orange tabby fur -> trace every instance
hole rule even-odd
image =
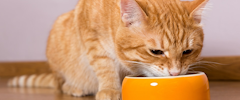
[[[190,65],[196,61],[201,52],[203,44],[203,30],[200,24],[201,9],[206,4],[207,0],[197,0],[190,2],[175,0],[93,0],[80,0],[75,9],[59,17],[55,23],[49,37],[47,48],[47,57],[50,65],[55,77],[57,85],[64,93],[70,94],[76,96],[82,96],[97,93],[96,98],[98,100],[119,100],[121,97],[121,82],[126,75],[135,74],[149,76],[164,76],[184,74],[186,73]],[[151,50],[159,50],[163,51],[163,54],[157,55],[152,53]],[[188,54],[184,54],[182,53],[187,50],[193,50]]]

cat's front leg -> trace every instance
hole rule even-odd
[[[121,96],[121,91],[120,80],[117,68],[114,65],[114,64],[113,60],[105,56],[100,57],[100,56],[96,57],[95,56],[95,60],[93,60],[91,65],[93,66],[98,79],[99,85],[99,90],[96,96],[96,100],[120,100]]]
[[[99,89],[98,87],[98,92],[96,96],[96,100],[120,100],[121,98],[121,86],[119,74],[118,67],[114,65],[114,59],[109,58],[104,50],[101,46],[96,44],[97,45],[92,46],[88,53],[88,58],[90,62],[90,64],[93,68],[98,79]]]

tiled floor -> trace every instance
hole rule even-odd
[[[0,100],[95,100],[93,96],[91,96],[79,98],[69,96],[56,93],[53,92],[55,91],[51,89],[35,88],[8,88],[6,85],[6,80],[8,79],[4,79],[0,78]],[[210,82],[210,88],[211,96],[211,100],[240,100],[240,82]]]

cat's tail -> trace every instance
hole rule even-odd
[[[34,75],[36,74],[32,75],[27,75],[17,76],[13,78],[8,81],[8,86],[13,87],[39,87],[50,88],[54,88],[54,86],[55,82],[54,77],[52,73],[48,73],[50,74],[44,74]]]

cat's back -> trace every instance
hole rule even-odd
[[[84,44],[84,39],[88,39],[86,38],[81,38],[84,37],[89,37],[91,31],[95,31],[97,33],[104,33],[108,34],[109,32],[117,29],[115,25],[117,25],[119,21],[115,21],[120,15],[118,4],[119,4],[119,0],[80,0],[76,6],[73,10],[62,15],[58,17],[54,24],[49,36],[47,46],[47,52],[46,52],[48,60],[58,60],[63,57],[59,57],[57,56],[60,55],[65,56],[69,55],[74,51],[80,50],[80,46],[82,51],[83,50],[85,49],[82,47]],[[95,35],[101,35],[99,34],[92,34]],[[71,44],[74,48],[71,48]],[[77,54],[78,56],[82,54]]]
[[[101,30],[114,29],[119,25],[120,15],[120,10],[119,3],[120,5],[120,0],[80,0],[75,9],[76,21],[79,25],[79,27],[81,27],[85,29],[88,28]]]
[[[74,27],[74,10],[73,10],[69,12],[61,15],[62,16],[59,16],[55,22],[48,38],[47,49],[46,54],[48,59],[54,61],[54,62],[67,55],[70,55],[67,53],[72,53],[68,51],[70,51],[73,49],[75,50],[81,47],[78,47],[79,43],[76,37],[77,34],[76,33]],[[71,48],[72,45],[74,45],[75,45],[75,48]],[[67,45],[70,44],[71,44],[71,45]]]

